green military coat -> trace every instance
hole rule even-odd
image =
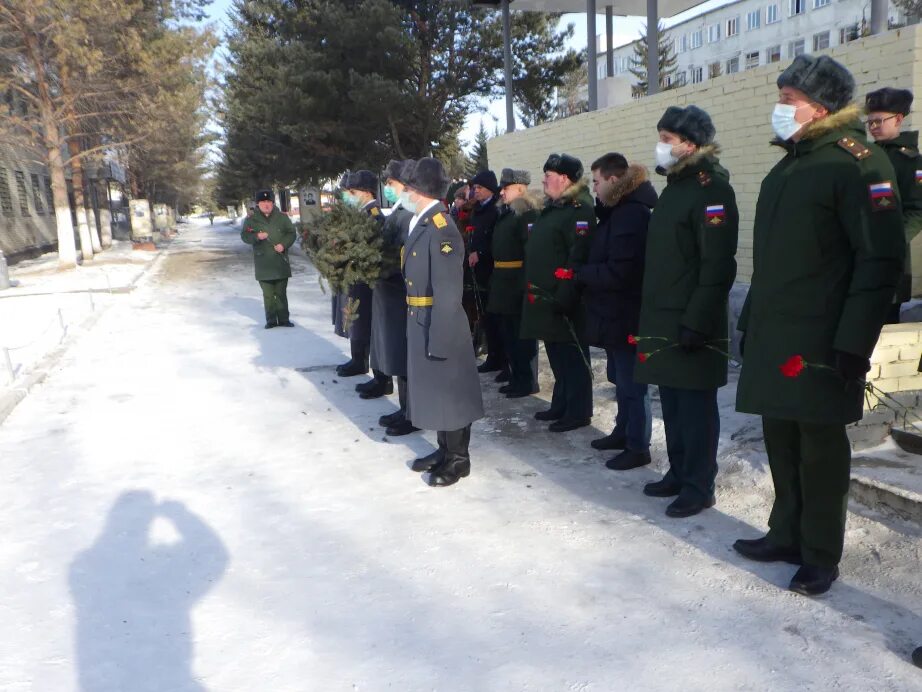
[[[555,276],[556,269],[574,269],[585,261],[588,255],[591,237],[596,225],[593,202],[585,183],[579,182],[569,187],[558,200],[548,201],[533,224],[525,247],[525,265],[526,293],[523,305],[520,337],[524,339],[540,339],[552,342],[574,342],[570,324],[576,334],[580,334],[583,311],[576,282],[572,278],[562,279]]]
[[[636,382],[688,389],[712,389],[725,385],[727,380],[728,324],[728,296],[736,274],[735,254],[737,249],[738,211],[728,172],[718,163],[716,145],[708,145],[666,170],[667,182],[649,221],[638,342],[638,362],[635,368]],[[706,335],[708,346],[689,354],[677,346],[682,326]]]
[[[241,237],[244,242],[253,246],[254,252],[255,278],[259,281],[277,280],[291,277],[291,271],[288,250],[297,238],[293,224],[287,216],[274,207],[268,218],[258,209],[244,219]],[[264,240],[258,240],[257,236],[258,232],[266,232],[269,236]],[[284,245],[285,250],[279,254],[273,247],[278,244]]]
[[[922,158],[918,151],[918,131],[908,131],[902,133],[893,140],[876,142],[887,154],[895,170],[897,183],[902,204],[906,250],[903,275],[896,294],[897,302],[905,302],[911,298],[912,269],[909,245],[922,229]]]
[[[493,230],[492,249],[494,267],[491,279],[487,311],[491,313],[512,315],[521,313],[525,289],[525,272],[524,267],[525,247],[528,236],[528,227],[538,216],[538,203],[527,194],[514,200],[500,210],[499,218]]]
[[[836,350],[868,358],[875,346],[902,269],[905,245],[899,199],[893,168],[884,152],[866,141],[857,108],[851,106],[812,125],[799,142],[777,142],[786,152],[763,181],[757,203],[754,226],[754,273],[738,326],[745,334],[744,360],[737,392],[737,410],[773,418],[823,424],[844,424],[862,418],[863,390],[860,382],[847,382],[832,368]],[[786,376],[780,367],[795,357],[793,373],[801,357],[809,366],[794,377]]]

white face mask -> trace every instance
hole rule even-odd
[[[664,168],[668,168],[677,162],[678,158],[673,154],[673,147],[671,144],[663,142],[657,142],[655,149],[655,160],[658,167]]]
[[[404,191],[400,193],[399,198],[402,206],[406,209],[416,214],[416,207],[415,203],[411,202],[408,192]]]
[[[788,140],[798,132],[803,127],[803,123],[798,123],[795,118],[797,109],[795,106],[786,104],[776,104],[772,113],[771,121],[774,132],[781,140]]]

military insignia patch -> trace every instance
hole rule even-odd
[[[450,254],[453,250],[453,247],[450,241],[442,241],[440,245],[440,250],[441,254],[446,255]]]
[[[711,226],[718,226],[723,224],[726,219],[726,215],[724,205],[721,204],[717,205],[710,205],[706,207],[706,223]]]
[[[582,237],[587,235],[589,230],[589,223],[586,221],[577,221],[575,225],[575,230],[577,235]]]
[[[892,185],[889,181],[869,185],[869,193],[872,209],[876,211],[891,209],[896,206],[896,202]]]
[[[922,170],[916,170],[915,173],[915,180],[917,184],[922,184]]]
[[[711,183],[711,178],[710,174],[704,171],[698,173],[697,178],[699,183],[702,187],[708,187]]]
[[[372,216],[377,216],[381,213],[379,208],[377,207],[372,207],[370,211],[370,212]]]
[[[447,227],[447,221],[444,216],[440,211],[431,218],[435,226],[440,229]]]

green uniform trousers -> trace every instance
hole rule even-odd
[[[842,556],[850,478],[851,449],[844,424],[817,424],[768,418],[763,418],[764,441],[769,460],[775,491],[775,500],[769,520],[769,540],[773,545],[798,549],[805,564],[822,567],[832,567],[838,564]]]
[[[274,324],[286,322],[289,320],[289,310],[287,298],[287,288],[288,278],[280,279],[259,281],[263,296],[265,314],[267,323]]]

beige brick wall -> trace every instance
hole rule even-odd
[[[897,325],[885,325],[871,359],[871,369],[867,377],[877,387],[885,392],[905,392],[922,390],[922,375],[917,370],[922,350],[922,323],[904,323]],[[869,397],[868,405],[876,404],[876,397]]]
[[[491,139],[487,145],[491,168],[515,167],[529,169],[537,186],[541,176],[541,168],[548,154],[562,151],[579,157],[587,168],[594,159],[609,151],[620,151],[630,160],[646,164],[652,171],[653,151],[656,140],[655,124],[667,106],[696,104],[710,113],[717,129],[717,140],[723,148],[722,163],[730,170],[740,209],[741,223],[738,254],[739,280],[748,282],[752,269],[752,226],[756,199],[761,181],[780,156],[780,149],[768,145],[772,137],[770,114],[777,97],[775,82],[778,73],[791,62],[786,61],[684,87],[620,106],[580,115]],[[864,39],[826,51],[851,69],[856,79],[856,99],[862,101],[866,92],[887,85],[909,88],[922,96],[922,30],[918,25]],[[913,245],[914,293],[922,293],[922,238],[921,234]],[[664,178],[652,173],[653,183],[661,189]]]

